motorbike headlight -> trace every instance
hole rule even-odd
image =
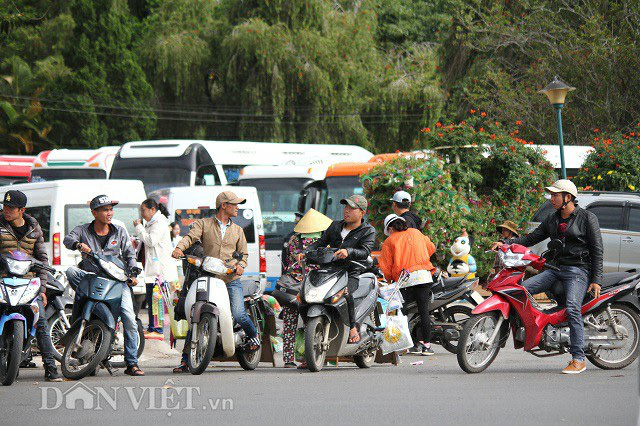
[[[39,279],[33,279],[30,283],[22,295],[18,303],[19,304],[27,304],[31,302],[38,294],[41,286],[40,285]]]
[[[6,258],[8,269],[9,274],[14,275],[22,276],[28,273],[30,269],[32,261],[28,260],[17,260],[9,258]]]
[[[125,282],[128,278],[124,270],[112,263],[104,260],[103,259],[99,259],[100,266],[113,278],[119,281]]]
[[[305,290],[304,299],[306,303],[322,303],[324,300],[327,294],[336,283],[338,279],[336,276],[331,279],[318,287],[309,286],[305,286]]]

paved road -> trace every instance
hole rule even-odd
[[[403,356],[401,366],[378,365],[368,370],[360,370],[350,364],[313,373],[262,366],[252,372],[245,372],[235,364],[213,364],[202,376],[172,375],[169,369],[177,363],[177,355],[157,352],[151,343],[149,355],[156,354],[153,359],[142,360],[147,375],[142,378],[130,378],[119,371],[115,377],[109,377],[106,372],[82,381],[83,385],[72,382],[52,384],[42,382],[42,370],[21,370],[19,381],[9,388],[1,388],[0,423],[5,424],[94,424],[159,424],[188,425],[213,421],[228,424],[336,424],[348,423],[357,424],[436,424],[440,425],[497,424],[636,425],[638,416],[638,362],[622,371],[602,371],[590,365],[585,373],[575,376],[558,374],[566,361],[564,357],[541,359],[513,350],[503,350],[490,368],[482,374],[468,376],[459,369],[455,356],[438,347],[433,357]],[[75,411],[64,407],[73,403],[72,396],[88,396],[88,403],[95,410],[84,410],[78,400]],[[410,365],[423,360],[423,365]]]

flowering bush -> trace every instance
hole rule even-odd
[[[576,183],[579,188],[586,190],[631,191],[636,191],[640,190],[640,151],[640,123],[638,123],[638,132],[618,133],[606,136],[601,134],[598,129],[594,129],[594,149],[586,159],[576,178]]]
[[[450,245],[464,227],[475,238],[472,252],[478,264],[478,275],[484,278],[493,264],[493,254],[483,253],[497,237],[495,227],[498,221],[513,220],[522,231],[526,223],[544,200],[543,188],[555,179],[555,172],[540,151],[524,146],[532,143],[519,139],[517,128],[510,132],[503,130],[500,124],[489,121],[484,113],[479,112],[469,120],[455,125],[437,123],[435,128],[422,128],[423,144],[427,149],[425,156],[402,156],[376,167],[362,177],[365,193],[370,202],[369,214],[372,224],[377,228],[380,239],[384,238],[383,232],[383,218],[392,211],[390,199],[395,191],[405,190],[412,194],[414,201],[412,208],[427,223],[424,231],[435,243],[439,252],[446,251],[448,260]]]

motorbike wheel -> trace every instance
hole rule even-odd
[[[443,311],[444,320],[445,322],[456,323],[459,325],[464,326],[465,322],[472,316],[472,309],[468,307],[464,306],[451,306]],[[454,341],[450,341],[443,337],[442,342],[442,346],[448,351],[452,353],[457,353],[458,342]]]
[[[478,315],[474,315],[466,322],[461,334],[458,344],[457,359],[460,366],[466,373],[478,373],[484,371],[493,361],[496,357],[500,349],[501,333],[499,331],[492,346],[486,348],[486,343],[490,338],[494,331],[498,323],[498,312],[488,312]]]
[[[145,347],[145,343],[144,328],[140,319],[137,319],[137,338],[138,346],[137,357],[139,358],[142,354]],[[116,368],[126,368],[126,363],[124,359],[124,351],[122,355],[119,354],[112,357],[110,361],[111,365]],[[118,322],[118,329],[124,334],[122,322]],[[124,336],[123,341],[124,343]]]
[[[213,356],[216,344],[218,328],[218,321],[217,317],[209,313],[203,313],[197,326],[197,328],[192,332],[197,333],[197,347],[190,347],[188,362],[187,362],[190,373],[194,375],[201,375],[206,369]]]
[[[83,378],[95,371],[103,360],[107,357],[113,337],[113,331],[106,326],[102,321],[95,319],[87,323],[83,331],[81,342],[82,348],[78,350],[82,354],[81,358],[77,358],[73,353],[75,344],[71,343],[65,347],[61,364],[61,368],[63,375],[67,378],[74,380],[78,380]],[[79,329],[70,336],[70,342],[76,341]]]
[[[354,354],[353,359],[356,365],[360,368],[367,369],[365,368],[370,368],[373,364],[375,360],[375,352],[369,352],[359,355],[355,355]]]
[[[241,348],[237,348],[236,353],[236,358],[241,366],[245,370],[255,370],[261,360],[262,344],[259,349],[255,351],[246,351]],[[252,321],[255,325],[259,335],[262,339],[262,333],[260,325],[261,321],[260,321],[252,314],[250,314]],[[253,310],[248,311],[253,313]]]
[[[305,358],[309,370],[313,372],[319,372],[324,366],[327,353],[321,346],[324,340],[325,324],[327,320],[325,317],[319,316],[321,317],[314,317],[307,323],[305,331]]]
[[[68,330],[62,317],[57,311],[49,320],[48,324],[49,326],[49,334],[54,352],[54,357],[58,362],[62,362],[63,354],[64,350],[64,346],[59,343],[59,340],[65,335]],[[65,312],[65,315],[70,324],[71,318],[71,313]]]
[[[22,322],[14,320],[6,324],[4,330],[2,355],[0,355],[0,382],[5,386],[9,386],[14,382],[18,375],[21,359],[24,340],[24,326]]]
[[[640,353],[639,337],[640,331],[640,316],[632,309],[624,305],[618,304],[612,304],[611,309],[612,315],[617,324],[626,328],[629,335],[627,342],[623,348],[617,349],[598,349],[595,354],[587,356],[590,362],[599,368],[607,370],[620,369],[624,368],[634,362]],[[604,311],[596,317],[596,320],[609,320],[608,315]]]

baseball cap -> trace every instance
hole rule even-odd
[[[384,220],[384,234],[387,236],[391,235],[390,234],[388,229],[391,224],[392,223],[397,220],[402,220],[400,221],[406,222],[406,220],[402,217],[392,213],[387,216]]]
[[[216,198],[216,208],[219,208],[223,203],[236,204],[244,204],[246,201],[246,199],[241,198],[231,191],[224,191],[219,194]]]
[[[362,210],[362,211],[366,211],[368,207],[368,202],[364,196],[357,194],[355,194],[347,198],[341,200],[340,203],[344,205],[348,205],[353,208],[358,208]]]
[[[22,192],[17,190],[11,190],[6,192],[3,201],[3,205],[15,207],[20,208],[26,207],[27,199],[26,195]]]
[[[93,198],[90,203],[90,208],[91,210],[95,210],[101,207],[108,206],[114,206],[120,203],[117,201],[112,201],[109,196],[102,194],[104,195],[99,195]]]
[[[550,186],[545,188],[546,191],[552,193],[565,192],[570,194],[577,199],[578,193],[577,189],[574,183],[567,179],[560,179],[555,182]]]
[[[411,203],[412,201],[411,196],[408,192],[404,191],[397,191],[390,200],[391,201],[398,203]]]

